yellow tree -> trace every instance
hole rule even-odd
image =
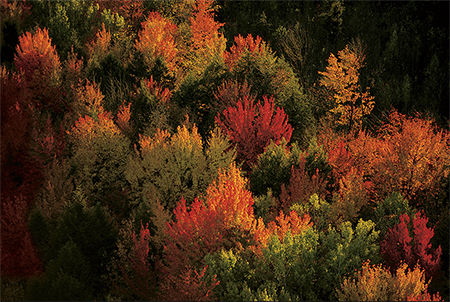
[[[370,96],[367,86],[366,92],[362,92],[359,82],[360,69],[364,66],[363,62],[365,57],[362,52],[355,49],[350,49],[347,45],[344,49],[338,52],[338,57],[331,53],[328,61],[328,65],[325,72],[318,71],[322,77],[319,82],[319,85],[325,88],[329,97],[329,101],[332,103],[330,112],[335,115],[335,121],[336,125],[341,125],[353,127],[360,127],[361,125],[363,116],[370,114],[374,106],[373,96]]]

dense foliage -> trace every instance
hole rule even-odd
[[[448,121],[448,20],[438,14],[448,10],[448,2],[425,2],[261,1],[74,1],[1,1],[1,300],[246,300],[392,300],[437,301],[449,299],[449,213],[450,135]]]

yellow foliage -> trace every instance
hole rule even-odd
[[[363,61],[365,57],[358,52],[351,50],[347,45],[344,49],[338,52],[338,59],[334,54],[330,54],[328,61],[328,65],[325,72],[319,72],[322,77],[318,83],[331,92],[332,96],[329,101],[334,102],[333,107],[330,111],[336,116],[336,124],[360,127],[362,122],[362,117],[369,114],[374,107],[374,97],[369,95],[368,88],[366,88],[366,92],[362,93],[360,88],[359,79],[359,70],[364,66]]]
[[[406,301],[413,297],[419,297],[427,293],[428,285],[425,281],[424,271],[418,265],[411,271],[406,263],[402,264],[397,270],[394,276],[387,270],[383,268],[381,264],[377,265],[371,265],[367,262],[363,264],[362,271],[357,273],[355,279],[349,278],[344,280],[341,285],[341,288],[336,290],[339,301]]]

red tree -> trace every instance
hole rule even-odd
[[[440,246],[432,252],[430,240],[434,234],[434,228],[430,229],[426,225],[429,219],[419,211],[412,220],[412,227],[410,222],[410,218],[406,213],[400,216],[400,223],[389,230],[385,238],[380,245],[382,255],[392,273],[398,268],[402,261],[406,263],[411,267],[415,266],[417,262],[425,272],[427,281],[439,271],[441,264],[441,256],[442,250]],[[415,236],[411,237],[410,229]]]
[[[288,117],[282,108],[278,107],[274,113],[274,98],[263,97],[264,101],[263,105],[259,102],[255,105],[247,96],[238,102],[236,107],[230,107],[223,111],[224,121],[221,120],[220,112],[216,117],[215,121],[236,147],[237,154],[236,160],[243,165],[243,170],[249,170],[252,165],[256,163],[258,155],[262,154],[267,146],[273,141],[278,145],[283,138],[289,143],[293,129],[288,122]]]
[[[186,202],[183,197],[174,211],[175,221],[168,223],[165,230],[166,239],[164,251],[166,255],[165,260],[161,265],[161,272],[164,280],[161,285],[161,290],[165,298],[186,300],[195,299],[209,299],[210,292],[218,283],[208,284],[203,284],[201,279],[205,272],[204,258],[206,254],[216,252],[222,248],[232,248],[242,240],[242,234],[249,233],[254,223],[253,208],[252,209],[253,199],[250,192],[245,189],[246,180],[240,176],[240,170],[233,165],[228,172],[219,170],[218,180],[212,183],[207,190],[204,202],[196,198],[189,210],[186,206]],[[191,293],[182,288],[192,289]]]

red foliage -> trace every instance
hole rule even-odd
[[[389,230],[385,238],[380,244],[382,256],[393,273],[403,261],[409,265],[409,267],[414,267],[417,262],[425,272],[427,281],[439,271],[441,264],[441,255],[442,251],[441,246],[431,252],[431,243],[429,243],[434,234],[434,230],[427,227],[428,218],[419,211],[412,221],[412,230],[414,235],[411,239],[410,232],[411,229],[410,218],[406,213],[400,216],[400,223]]]
[[[29,207],[26,197],[21,194],[10,195],[2,194],[1,199],[1,235],[0,239],[1,261],[1,277],[30,277],[42,273],[42,264],[39,259],[35,247],[32,242],[31,235],[27,228],[27,215]]]
[[[302,156],[300,160],[298,168],[291,167],[291,176],[289,185],[286,189],[284,183],[281,187],[281,193],[279,199],[279,209],[286,213],[288,212],[293,203],[307,204],[311,196],[316,193],[323,198],[326,193],[326,187],[327,183],[321,176],[320,178],[318,168],[315,173],[311,178],[305,168],[306,163],[306,159]]]
[[[266,51],[265,44],[261,37],[257,36],[255,40],[253,38],[251,34],[248,34],[246,38],[244,38],[240,34],[234,38],[235,44],[231,47],[229,52],[224,52],[224,60],[228,67],[232,70],[235,65],[239,60],[242,55],[248,52],[249,54],[256,55],[262,55]]]
[[[232,143],[236,146],[236,161],[243,164],[243,169],[248,170],[252,165],[256,163],[258,157],[273,140],[277,145],[284,139],[289,142],[293,130],[292,126],[288,123],[288,117],[279,106],[274,114],[274,98],[263,96],[264,102],[263,106],[259,101],[256,105],[247,96],[238,102],[236,107],[230,107],[223,111],[224,121],[221,120],[220,113],[216,116],[215,120],[225,134],[227,134]]]
[[[193,202],[189,211],[183,197],[174,211],[176,221],[167,224],[165,232],[167,238],[165,247],[166,261],[161,266],[161,273],[165,281],[162,286],[162,291],[165,296],[174,299],[208,298],[209,292],[217,283],[210,285],[202,285],[200,280],[205,271],[203,258],[206,254],[216,252],[223,248],[234,247],[242,239],[234,236],[236,230],[243,232],[250,231],[254,221],[252,204],[253,200],[250,192],[245,189],[246,182],[240,175],[240,170],[232,166],[229,172],[219,171],[218,180],[210,185],[207,190],[204,203],[198,199]],[[191,288],[197,292],[179,291],[182,284],[187,288]],[[182,296],[172,296],[177,292]],[[202,273],[197,274],[200,269],[204,269]]]
[[[154,269],[151,268],[151,264],[149,262],[149,247],[150,233],[147,225],[145,229],[141,223],[141,227],[139,239],[136,238],[136,235],[133,230],[132,236],[133,244],[132,256],[129,262],[130,266],[130,270],[128,272],[122,267],[120,267],[126,286],[116,286],[116,289],[126,298],[134,298],[136,297],[143,300],[151,301],[156,298],[156,277]]]
[[[328,163],[332,166],[334,175],[336,180],[340,180],[341,179],[350,172],[350,171],[355,165],[354,159],[352,157],[351,152],[346,149],[346,145],[342,140],[337,143],[337,146],[331,149],[328,153]]]

